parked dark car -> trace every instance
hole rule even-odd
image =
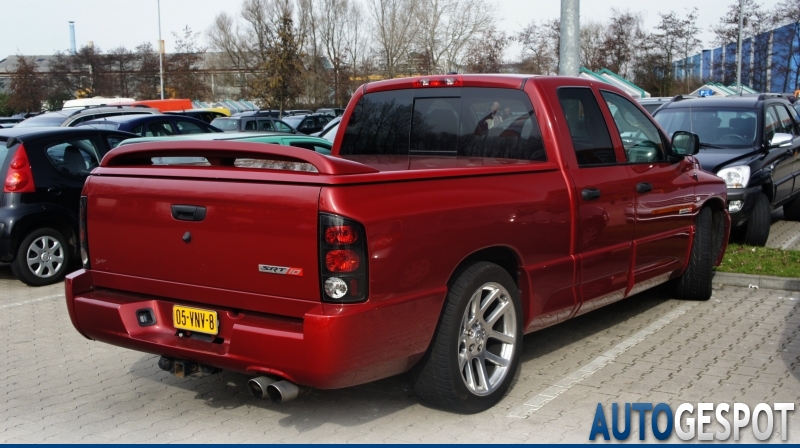
[[[333,143],[340,124],[342,117],[341,115],[328,122],[322,130],[316,133],[309,134],[312,136],[323,138],[332,143]]]
[[[220,112],[203,109],[189,109],[191,110],[177,111],[168,111],[163,113],[168,114],[186,116],[202,121],[209,124],[215,119],[220,117],[224,117],[229,116]]]
[[[0,126],[5,127],[12,127],[14,126],[25,119],[24,117],[18,116],[16,117],[0,117]]]
[[[42,286],[60,281],[78,259],[78,232],[79,200],[85,179],[106,153],[122,141],[136,136],[125,132],[99,130],[87,127],[71,128],[16,128],[0,129],[0,177],[5,181],[0,199],[0,262],[11,263],[12,273],[27,285]]]
[[[263,131],[274,132],[297,133],[297,130],[285,122],[274,117],[263,115],[241,115],[239,116],[223,117],[213,120],[211,124],[225,132],[250,132]]]
[[[190,117],[162,114],[157,115],[135,116],[118,116],[84,122],[79,126],[88,126],[99,129],[126,131],[143,137],[158,136],[169,136],[187,134],[218,133],[223,131],[202,121]]]
[[[321,114],[326,114],[331,116],[332,117],[337,117],[342,116],[345,110],[346,109],[340,108],[319,108],[321,109],[317,109],[316,113]]]
[[[648,98],[636,98],[636,100],[649,114],[653,115],[655,111],[663,105],[667,103],[672,101],[675,97],[652,97]]]
[[[325,114],[308,114],[306,115],[301,115],[285,117],[284,121],[299,132],[306,134],[310,134],[322,131],[326,124],[334,118]]]
[[[156,114],[161,113],[156,109],[145,107],[111,106],[91,106],[81,109],[75,109],[47,112],[27,119],[19,123],[16,127],[68,127],[75,126],[83,122],[108,117],[122,115],[133,115]]]
[[[654,117],[670,135],[676,131],[690,131],[699,135],[701,150],[696,157],[703,169],[715,173],[726,181],[728,206],[733,225],[738,227],[745,244],[764,247],[769,235],[772,210],[782,206],[786,220],[800,221],[800,130],[798,116],[785,98],[763,94],[758,96],[684,99],[679,97],[659,109]]]

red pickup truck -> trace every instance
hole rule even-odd
[[[84,184],[81,213],[82,269],[66,277],[67,306],[74,327],[87,338],[162,356],[158,365],[179,376],[203,376],[224,368],[253,375],[248,387],[256,395],[286,402],[308,388],[342,388],[410,371],[416,393],[430,404],[460,412],[478,412],[494,405],[508,389],[518,365],[523,335],[587,312],[665,282],[673,282],[677,297],[700,300],[710,298],[712,269],[723,257],[730,225],[724,181],[700,169],[693,156],[700,147],[696,135],[680,131],[669,138],[637,103],[610,85],[577,78],[506,75],[455,75],[408,78],[369,83],[357,89],[344,115],[331,156],[281,146],[225,141],[178,141],[130,145],[112,150]]]

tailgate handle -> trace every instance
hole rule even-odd
[[[172,205],[171,208],[173,218],[177,220],[190,221],[201,221],[205,219],[206,213],[206,208],[201,206],[185,205]]]

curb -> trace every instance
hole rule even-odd
[[[753,275],[723,272],[716,272],[715,270],[712,282],[715,284],[719,284],[731,286],[746,287],[754,286],[758,288],[795,291],[800,291],[800,279],[794,278],[789,278]]]

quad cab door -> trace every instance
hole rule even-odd
[[[613,119],[617,132],[614,136],[615,146],[622,147],[626,161],[625,167],[634,189],[635,205],[635,217],[633,253],[633,275],[631,289],[627,295],[631,295],[665,281],[684,266],[691,241],[692,227],[697,210],[695,204],[695,166],[691,159],[669,160],[667,156],[668,140],[658,130],[649,117],[628,99],[616,93],[601,90],[601,95]]]
[[[592,89],[580,87],[566,87],[558,89],[558,97],[570,134],[561,136],[563,141],[571,141],[575,157],[565,153],[570,174],[576,189],[577,212],[578,216],[576,245],[575,249],[579,258],[581,304],[578,313],[583,313],[623,298],[628,287],[632,255],[632,242],[634,235],[634,205],[633,188],[628,170],[620,151],[614,148],[606,121],[598,103],[598,99]]]

